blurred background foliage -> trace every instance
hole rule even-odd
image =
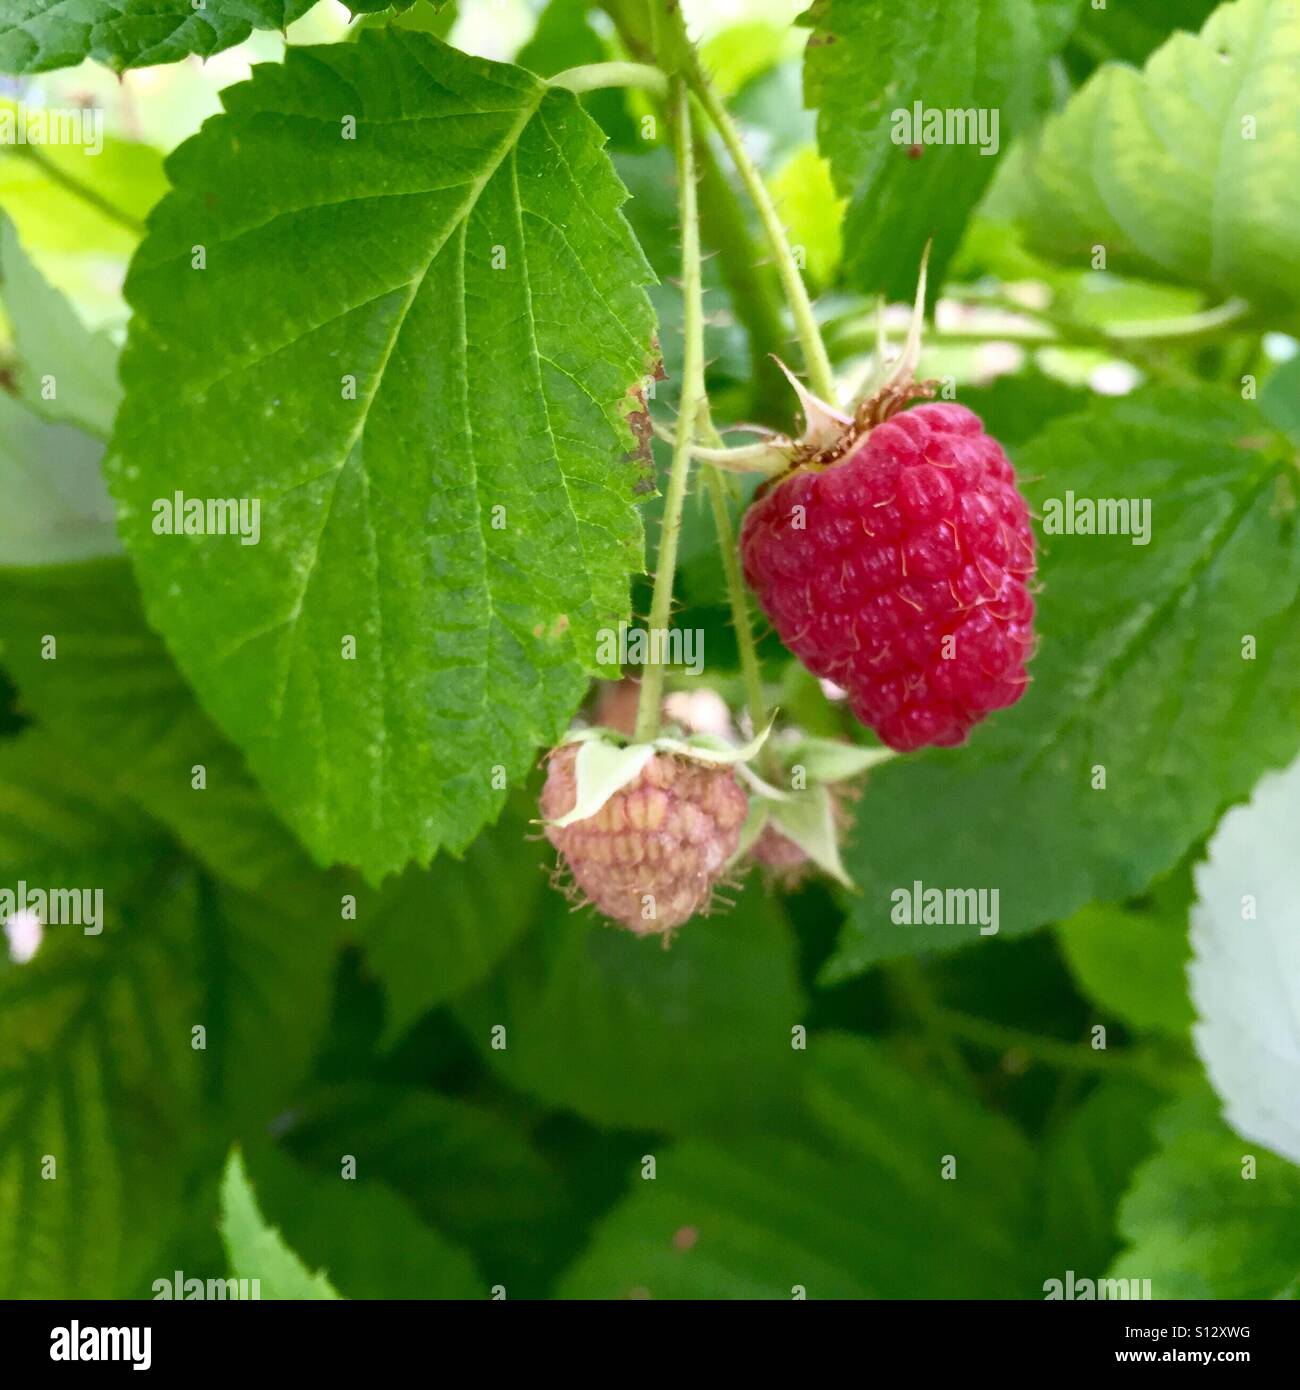
[[[104,155],[0,145],[0,365],[0,880],[111,884],[110,950],[90,958],[52,932],[31,964],[0,958],[0,1286],[5,1296],[146,1295],[154,1278],[246,1272],[247,1233],[222,1240],[220,1181],[234,1143],[263,1219],[344,1297],[727,1296],[1041,1297],[1044,1280],[1120,1269],[1172,1294],[1275,1296],[1300,1286],[1300,1169],[1226,1128],[1195,1052],[1186,972],[1194,874],[1219,815],[1300,744],[1293,461],[1300,430],[1294,217],[1300,162],[1295,136],[1264,125],[1258,190],[1240,183],[1235,218],[1203,228],[1206,171],[1122,157],[1164,113],[1201,141],[1173,83],[1213,5],[1197,0],[1142,7],[1045,0],[911,7],[818,0],[802,24],[787,0],[687,4],[692,31],[799,248],[836,369],[850,379],[883,332],[901,342],[920,243],[934,234],[933,315],[919,375],[949,381],[1036,484],[1159,496],[1191,551],[1048,557],[1039,691],[970,746],[883,772],[858,804],[849,861],[862,893],[815,881],[787,896],[747,883],[731,912],[690,924],[665,952],[600,925],[546,886],[551,855],[531,824],[536,776],[466,854],[367,888],[352,871],[314,869],[149,630],[98,483],[128,314],[120,284],[147,215],[168,186],[162,159],[220,108],[220,92],[293,44],[348,41],[354,30],[398,24],[545,74],[635,51],[623,8],[566,0],[420,0],[355,20],[332,2],[208,57],[114,73],[96,63],[0,79],[6,102],[102,105],[108,122]],[[776,277],[718,146],[709,146],[702,175],[710,392],[718,422],[790,425],[794,405],[770,355],[796,356]],[[605,90],[583,98],[632,197],[625,210],[652,266],[666,369],[655,409],[671,412],[681,350],[672,161],[653,100]],[[944,150],[881,164],[879,123],[916,82],[929,103],[994,101],[1006,113],[1001,157],[958,167]],[[976,944],[883,931],[888,891],[925,865],[927,880],[1003,888],[1004,932]],[[678,623],[704,629],[711,681],[739,704],[736,649],[704,496],[687,502]],[[848,715],[769,638],[761,648],[786,717],[824,735],[860,736]],[[83,368],[69,418],[49,419],[23,373],[33,338],[55,335]],[[1220,692],[1205,633],[1235,643],[1245,609],[1274,643],[1271,659]],[[1099,813],[1078,786],[1078,758],[1131,773]],[[1130,190],[1123,224],[1096,234],[1090,218],[1108,204],[1107,178]],[[212,1050],[182,1059],[162,1041],[208,1019]],[[971,25],[1006,42],[985,68],[970,68]],[[70,461],[52,500],[40,466],[53,454]],[[40,1155],[55,1152],[67,1181],[39,1182]],[[1243,1196],[1238,1166],[1256,1152],[1262,1179]],[[1110,270],[1089,266],[1093,239],[1112,247]],[[1279,601],[1253,610],[1263,569]],[[1086,157],[1111,139],[1116,163]]]

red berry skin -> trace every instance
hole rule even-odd
[[[714,888],[735,852],[748,811],[748,800],[730,767],[707,765],[666,753],[655,753],[635,780],[612,795],[595,815],[561,828],[548,823],[545,833],[567,865],[579,890],[605,916],[640,935],[667,933],[709,908]],[[562,818],[576,805],[576,743],[552,750],[539,806],[546,822]]]
[[[904,411],[870,430],[843,457],[820,472],[798,472],[761,492],[746,514],[740,546],[746,577],[782,641],[814,673],[846,688],[854,715],[897,751],[962,744],[974,723],[1021,698],[1027,682],[1025,665],[1032,652],[1034,604],[1028,587],[1035,570],[1035,545],[1028,509],[1005,453],[972,411],[956,403],[929,403]]]

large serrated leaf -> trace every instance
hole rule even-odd
[[[290,50],[283,68],[262,68],[168,164],[176,189],[156,211],[127,281],[132,320],[111,481],[150,613],[203,702],[244,751],[275,805],[320,860],[354,862],[374,878],[445,846],[460,850],[500,808],[503,778],[522,775],[538,745],[558,737],[596,666],[596,631],[627,613],[629,575],[642,564],[634,438],[625,419],[652,340],[646,265],[619,210],[625,194],[576,100],[519,70],[462,55],[423,35],[385,28],[338,47]],[[261,541],[153,534],[152,504],[174,494],[261,500]],[[195,245],[206,249],[206,270],[192,269]]]
[[[1249,407],[1204,393],[1155,391],[1094,405],[1088,412],[1057,421],[1018,456],[1031,506],[1043,510],[1047,500],[1133,498],[1151,502],[1149,544],[1134,544],[1132,535],[1048,534],[1042,540],[1037,653],[1025,699],[977,729],[967,747],[895,761],[876,770],[855,813],[855,833],[844,862],[862,890],[827,977],[841,979],[882,958],[980,942],[978,924],[900,924],[891,919],[894,891],[925,887],[998,891],[1001,935],[1017,934],[1066,916],[1090,901],[1122,900],[1173,866],[1210,826],[1224,804],[1246,795],[1262,771],[1290,760],[1300,742],[1300,584],[1293,474]]]
[[[238,753],[200,710],[158,636],[146,626],[131,568],[121,558],[57,567],[6,570],[0,548],[0,657],[20,689],[24,704],[104,788],[139,805],[186,844],[215,874],[243,889],[262,893],[311,872],[310,861],[269,807]],[[10,500],[0,472],[0,503]],[[202,769],[203,786],[195,787],[197,767]],[[53,660],[49,658],[48,637],[55,640]]]
[[[228,1132],[269,1119],[285,1088],[304,1070],[325,1016],[338,927],[304,909],[291,891],[275,907],[219,887],[184,863],[143,817],[39,731],[0,746],[0,886],[103,891],[98,932],[52,921],[30,962],[0,961],[0,1294],[5,1297],[123,1297],[136,1289],[171,1232],[183,1222],[186,1182]]]
[[[1281,321],[1292,321],[1300,306],[1300,133],[1294,111],[1294,72],[1300,57],[1300,11],[1291,0],[1239,0],[1216,9],[1198,36],[1178,32],[1152,55],[1141,72],[1122,64],[1105,64],[1045,128],[1030,166],[1022,219],[1033,244],[1050,257],[1090,265],[1095,246],[1105,247],[1108,270],[1130,275],[1152,275],[1244,297]]]

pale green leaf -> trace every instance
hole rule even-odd
[[[853,886],[841,860],[838,844],[839,832],[832,793],[825,785],[815,784],[791,799],[772,803],[769,810],[770,820],[785,836],[801,848],[813,863],[846,887]]]
[[[857,745],[841,740],[806,736],[789,745],[781,745],[777,751],[784,766],[791,770],[802,768],[809,783],[831,784],[855,778],[897,756],[892,749]]]
[[[833,284],[843,252],[843,220],[846,201],[835,194],[829,165],[813,145],[804,145],[792,153],[769,179],[769,186],[796,256],[800,256],[815,286]]]
[[[1084,994],[1132,1028],[1186,1040],[1193,1018],[1186,973],[1189,950],[1187,930],[1189,899],[1185,874],[1178,881],[1159,886],[1149,902],[1141,905],[1089,904],[1059,925],[1057,936],[1064,956]]]
[[[285,1243],[278,1230],[268,1225],[258,1206],[239,1149],[234,1148],[228,1160],[221,1186],[221,1234],[229,1256],[232,1277],[258,1281],[261,1298],[272,1300],[327,1300],[340,1298],[323,1272],[309,1272],[298,1257]]]
[[[113,506],[101,474],[103,443],[73,426],[46,421],[9,395],[0,390],[0,567],[57,565],[116,553],[121,548],[116,532]]]
[[[637,778],[655,754],[655,747],[649,743],[618,746],[597,738],[581,740],[574,762],[575,798],[573,807],[552,823],[559,829],[597,814],[610,798]]]
[[[1294,73],[1300,58],[1300,12],[1290,0],[1239,0],[1218,7],[1197,36],[1177,32],[1152,54],[1141,71],[1119,64],[1105,64],[1044,129],[1032,161],[1021,217],[1034,246],[1053,259],[1089,265],[1096,246],[1105,247],[1107,268],[1120,274],[1157,276],[1247,298],[1280,321],[1293,321],[1300,304],[1300,129],[1294,112]]]
[[[619,210],[624,196],[592,124],[569,93],[550,90],[524,72],[460,54],[421,34],[387,28],[335,47],[291,49],[282,68],[260,67],[251,82],[222,93],[227,110],[170,159],[174,190],[155,213],[126,287],[135,311],[122,369],[125,391],[110,479],[150,613],[206,707],[242,748],[274,804],[320,860],[357,863],[372,879],[443,847],[461,850],[503,804],[496,768],[517,779],[564,727],[597,664],[597,633],[627,614],[629,574],[642,564],[634,437],[624,418],[645,365],[653,327],[643,284],[650,274]],[[260,499],[261,543],[153,534],[153,501],[178,489],[188,496]],[[206,270],[191,269],[194,246],[206,247]]]
[[[1207,861],[1195,869],[1197,900],[1192,910],[1190,984],[1198,1016],[1193,1037],[1212,1083],[1223,1102],[1225,1118],[1237,1131],[1300,1164],[1300,889],[1300,863],[1297,859],[1297,829],[1300,825],[1300,761],[1261,780],[1248,804],[1228,811],[1208,845]]]
[[[73,424],[105,439],[109,435],[120,394],[116,376],[117,350],[105,333],[91,333],[64,298],[47,283],[25,253],[10,219],[0,212],[0,301],[10,322],[19,363],[17,383],[21,397],[33,410],[49,419]],[[51,466],[59,462],[58,451],[50,450]]]

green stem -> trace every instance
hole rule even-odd
[[[751,615],[728,505],[727,489],[720,471],[716,467],[706,466],[704,470],[720,548],[733,624],[736,634],[752,731],[757,735],[767,724],[767,713],[760,666],[753,634]]]
[[[944,1012],[938,1005],[922,969],[915,960],[901,959],[887,967],[887,980],[896,998],[913,1015],[924,1031],[927,1042],[953,1083],[963,1090],[975,1090],[975,1079],[953,1039],[954,1030],[948,1026]]]
[[[9,147],[9,151],[14,157],[26,159],[37,167],[52,182],[96,209],[107,218],[126,228],[136,235],[143,235],[145,228],[144,223],[117,207],[92,188],[82,183],[30,145]]]
[[[835,403],[834,376],[808,294],[777,211],[760,173],[745,149],[739,131],[724,104],[696,63],[689,74],[689,80],[703,108],[718,131],[727,148],[739,176],[759,215],[793,316],[803,352],[811,389],[824,400]]]
[[[750,354],[750,418],[771,425],[788,427],[787,386],[774,357],[788,356],[789,331],[783,312],[780,282],[771,263],[760,263],[760,248],[755,242],[740,200],[709,139],[707,126],[697,107],[692,109],[695,143],[700,174],[699,197],[703,237],[710,248],[718,253],[720,273],[731,298],[731,309],[746,331]]]
[[[1017,1050],[1036,1060],[1061,1069],[1111,1073],[1122,1071],[1163,1087],[1169,1084],[1170,1068],[1156,1058],[1133,1053],[1097,1051],[1081,1043],[1069,1043],[951,1010],[939,1008],[936,1016],[946,1027],[949,1033],[979,1047],[998,1053]]]
[[[639,87],[658,96],[665,96],[668,91],[668,79],[660,69],[651,65],[631,62],[612,61],[571,67],[548,79],[550,86],[561,87],[576,93],[584,93],[607,88],[624,87]]]
[[[721,273],[731,297],[732,308],[746,332],[751,356],[750,413],[755,419],[771,425],[788,424],[788,411],[779,409],[776,403],[785,399],[786,384],[772,356],[787,356],[788,331],[784,316],[780,282],[771,263],[760,264],[760,252],[750,230],[745,210],[708,137],[707,125],[697,107],[692,109],[696,157],[700,176],[698,194],[703,242],[719,253]],[[639,63],[652,66],[662,55],[655,54],[652,35],[645,25],[651,13],[642,0],[633,5],[605,0],[604,8],[613,21],[624,49]],[[662,99],[657,103],[661,120],[670,128],[672,116]]]
[[[674,78],[672,88],[682,244],[682,284],[684,308],[684,360],[675,441],[664,508],[650,618],[651,633],[666,633],[671,619],[676,559],[691,459],[691,448],[702,410],[707,409],[704,374],[702,281],[696,177],[688,88],[682,78]],[[637,742],[648,742],[658,735],[665,668],[661,662],[644,668],[634,737]]]

